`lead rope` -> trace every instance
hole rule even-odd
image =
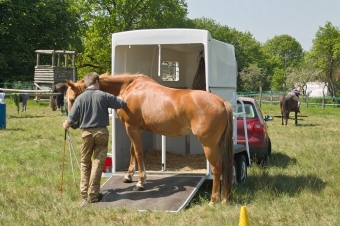
[[[74,166],[73,161],[72,152],[77,164],[80,171],[80,165],[74,149],[70,134],[69,130],[67,130],[68,139],[69,145],[69,149],[70,159],[72,171],[74,183],[78,189],[79,187],[79,186],[76,182]]]
[[[62,193],[63,182],[64,174],[64,162],[65,158],[66,146],[66,138],[67,130],[65,130],[64,137],[63,153],[62,158],[62,168],[61,177],[60,190],[61,195]]]

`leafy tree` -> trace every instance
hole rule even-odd
[[[45,0],[2,0],[0,3],[0,64],[1,71],[0,76],[0,82],[18,80],[22,78],[29,81],[33,81],[34,68],[36,61],[36,57],[35,50],[40,49],[55,49],[80,50],[81,44],[78,34],[78,18],[76,14],[69,10],[69,5],[67,1]]]
[[[298,66],[303,59],[304,53],[303,55],[303,50],[300,43],[294,38],[288,35],[279,35],[281,36],[276,36],[265,43],[264,43],[263,47],[263,51],[267,53],[271,57],[271,61],[274,62],[274,65],[279,68],[287,70],[286,69],[289,67],[293,67]]]
[[[183,0],[94,0],[90,1],[86,0],[75,0],[73,7],[81,14],[84,34],[83,39],[84,51],[78,55],[78,61],[77,66],[80,77],[86,73],[94,70],[100,73],[110,71],[111,65],[111,33],[138,29],[157,28],[187,27],[189,22],[186,17],[187,13],[187,3]]]
[[[268,83],[268,76],[267,78],[265,69],[263,69],[259,68],[256,64],[252,64],[248,67],[243,69],[239,74],[239,76],[242,82],[242,89],[248,91],[258,91],[260,87],[262,87]]]
[[[321,71],[322,80],[328,84],[328,89],[332,95],[332,96],[336,96],[338,91],[340,87],[339,78],[340,80],[340,31],[338,27],[333,26],[331,22],[326,22],[325,27],[320,27],[316,34],[316,37],[313,41],[313,45],[310,53],[307,58]]]
[[[271,88],[282,91],[286,90],[286,81],[287,77],[286,73],[283,69],[277,68],[275,68],[274,71],[271,82]]]
[[[292,89],[298,86],[305,88],[306,91],[307,87],[307,83],[310,82],[320,81],[320,74],[321,70],[319,70],[313,66],[313,65],[308,62],[307,63],[299,67],[291,69],[288,73],[286,81],[286,87]]]
[[[255,40],[251,33],[247,32],[241,32],[231,28],[225,25],[220,24],[211,19],[202,17],[204,18],[197,18],[192,21],[194,28],[200,29],[204,29],[208,30],[213,38],[217,40],[231,44],[235,47],[235,53],[238,65],[238,69],[239,73],[247,69],[251,64],[253,68],[255,63],[259,69],[263,71],[267,71],[268,62],[267,61],[264,54],[261,50],[261,46],[259,42]],[[243,80],[239,79],[236,83],[239,88],[243,87]],[[264,82],[263,84],[265,89],[269,88],[269,83]]]

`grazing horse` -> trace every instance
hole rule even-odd
[[[232,199],[233,137],[233,114],[232,107],[229,103],[218,96],[202,90],[189,90],[169,88],[161,85],[151,78],[142,74],[122,74],[111,76],[100,76],[100,90],[107,92],[120,97],[127,102],[127,108],[116,110],[117,114],[124,125],[125,125],[127,134],[131,140],[130,155],[130,164],[127,173],[124,177],[123,182],[132,182],[132,177],[135,171],[135,160],[137,160],[139,172],[139,178],[134,190],[145,190],[143,185],[146,181],[146,176],[142,140],[142,130],[166,136],[180,136],[187,135],[192,133],[197,137],[203,148],[206,157],[210,164],[213,175],[213,184],[210,204],[220,201],[222,193],[222,202],[230,201]],[[67,100],[70,112],[75,98],[85,90],[84,80],[80,80],[75,83],[68,81]],[[220,183],[220,178],[222,174],[222,186]]]
[[[293,93],[288,93],[287,95],[280,97],[279,103],[280,105],[282,120],[282,125],[287,125],[287,123],[289,116],[290,112],[295,112],[295,125],[297,125],[298,124],[297,119],[297,114],[299,111],[298,103],[299,101],[297,96]]]
[[[50,106],[52,109],[54,111],[58,109],[59,109],[61,115],[65,113],[67,116],[68,112],[67,106],[64,106],[65,103],[64,99],[67,91],[68,85],[67,83],[57,83],[52,86],[52,88],[51,92],[54,93],[60,93],[60,95],[54,96],[50,96]]]

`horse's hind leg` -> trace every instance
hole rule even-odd
[[[211,197],[209,205],[213,205],[215,203],[221,200],[221,196],[220,191],[221,187],[220,186],[220,180],[222,172],[222,163],[218,157],[220,155],[214,155],[214,153],[217,153],[217,147],[214,149],[212,149],[208,147],[203,147],[205,154],[205,155],[208,160],[210,164],[211,169],[213,176],[213,184],[212,188]],[[223,200],[225,198],[224,196]]]
[[[289,112],[285,112],[284,115],[285,120],[284,121],[284,125],[287,125],[288,123],[289,116]]]
[[[135,157],[134,150],[132,143],[131,142],[130,151],[130,163],[127,174],[124,177],[122,181],[124,183],[130,183],[132,182],[132,178],[135,172],[135,159],[136,161]]]
[[[298,111],[295,111],[295,125],[298,125],[297,119],[297,115]]]

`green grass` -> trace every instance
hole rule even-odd
[[[299,117],[299,125],[295,126],[291,115],[287,126],[282,126],[278,105],[262,105],[262,113],[273,116],[274,120],[268,124],[272,145],[272,153],[268,168],[261,168],[255,165],[248,169],[248,181],[246,185],[234,187],[234,201],[227,204],[218,204],[213,207],[208,206],[211,189],[210,180],[203,184],[198,195],[186,209],[176,214],[172,213],[147,211],[141,212],[125,208],[79,208],[81,199],[78,188],[74,183],[67,148],[62,195],[60,192],[62,161],[64,145],[64,131],[61,124],[67,117],[51,110],[48,103],[29,101],[27,112],[17,114],[15,106],[10,99],[6,99],[7,115],[7,128],[0,130],[0,225],[188,225],[238,225],[241,206],[246,205],[251,225],[340,225],[340,216],[339,212],[340,202],[340,167],[339,160],[340,108],[327,107],[323,111],[321,107],[302,107]],[[71,130],[72,141],[77,152],[79,145],[80,130]],[[76,180],[79,181],[79,171],[76,171]]]

